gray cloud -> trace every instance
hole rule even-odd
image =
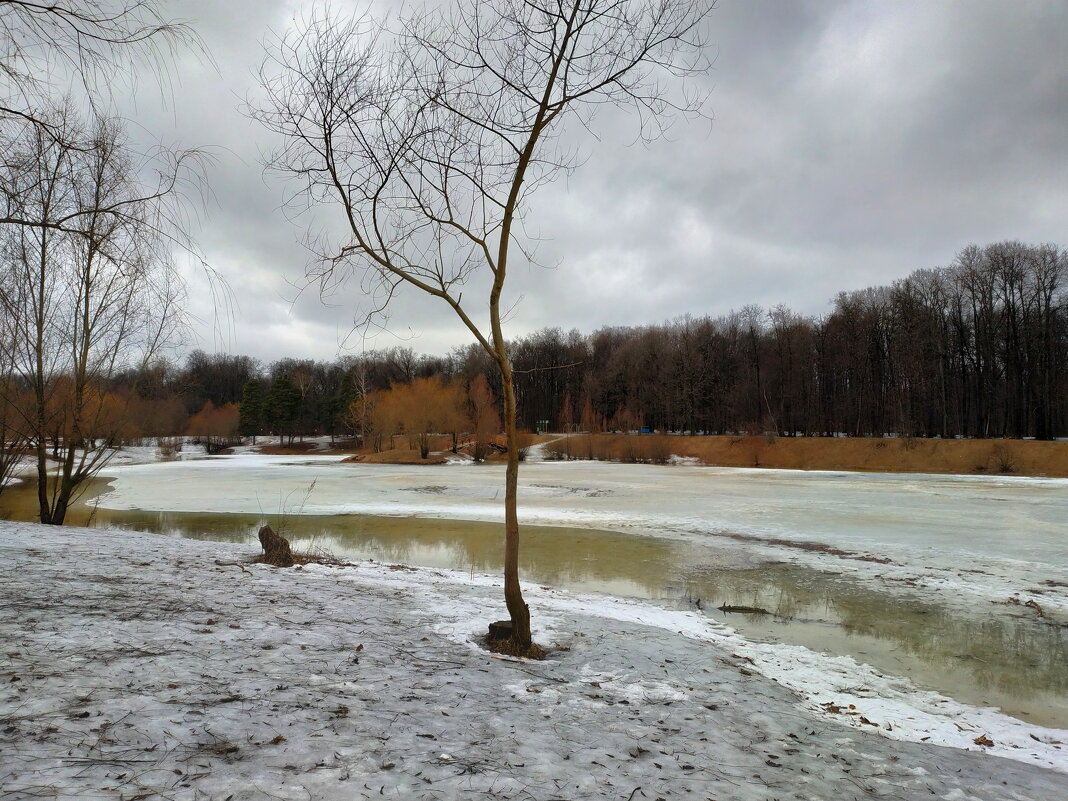
[[[837,291],[893,281],[917,268],[948,263],[963,244],[1009,238],[1066,243],[1064,222],[1068,217],[1068,45],[1068,9],[1059,2],[892,3],[754,0],[722,0],[710,23],[716,61],[708,80],[715,123],[677,126],[667,141],[635,146],[632,122],[612,111],[594,126],[599,139],[582,142],[585,163],[574,176],[544,188],[533,198],[524,224],[537,239],[538,265],[516,265],[509,289],[515,306],[508,328],[516,336],[547,325],[590,331],[601,325],[653,323],[686,313],[719,315],[750,303],[787,305],[806,314],[819,314]],[[324,305],[314,288],[299,292],[307,256],[301,237],[335,224],[337,209],[325,208],[292,221],[282,212],[285,185],[261,172],[260,152],[272,148],[270,138],[238,110],[245,97],[256,93],[254,76],[268,32],[283,30],[300,7],[280,0],[219,3],[191,0],[173,3],[175,15],[188,18],[199,31],[218,66],[187,56],[181,60],[166,109],[147,80],[127,113],[152,135],[167,142],[216,147],[212,181],[215,199],[199,237],[208,260],[231,284],[239,309],[227,325],[202,324],[201,344],[270,359],[286,356],[327,358],[336,354],[365,303],[355,280]],[[471,337],[441,304],[406,291],[395,305],[389,331],[369,342],[370,348],[403,342],[423,352],[441,352]],[[193,274],[194,311],[203,319],[213,313],[202,281]]]

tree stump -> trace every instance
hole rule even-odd
[[[276,533],[268,524],[260,529],[258,536],[264,551],[263,561],[276,567],[292,567],[294,562],[290,545],[287,539]]]
[[[488,631],[488,638],[493,641],[501,641],[510,639],[512,636],[512,624],[511,620],[505,620],[503,621],[497,621],[489,624]]]

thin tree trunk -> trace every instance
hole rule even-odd
[[[505,601],[512,624],[512,638],[518,646],[525,647],[531,645],[530,615],[529,608],[523,599],[518,574],[519,544],[519,530],[517,508],[519,459],[517,429],[516,398],[510,362],[505,358],[499,365],[501,370],[504,396],[505,428],[508,451],[507,456],[505,510],[505,544],[504,563]]]

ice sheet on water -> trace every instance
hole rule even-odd
[[[608,529],[697,542],[731,543],[727,536],[750,537],[743,547],[771,558],[849,572],[898,588],[904,583],[953,606],[1006,598],[1039,580],[1049,581],[1043,606],[1068,612],[1068,566],[1063,521],[1068,518],[1068,480],[930,475],[834,473],[694,467],[658,467],[585,462],[539,462],[521,470],[520,517],[523,523]],[[299,503],[305,514],[367,514],[500,521],[503,517],[503,468],[497,465],[459,465],[419,466],[342,464],[337,456],[267,456],[245,453],[219,459],[109,468],[116,476],[112,491],[100,498],[103,508],[173,511],[268,513],[292,512]],[[858,558],[843,559],[819,549],[820,544],[847,551]],[[436,494],[399,492],[430,485],[446,488]]]

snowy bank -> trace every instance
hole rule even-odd
[[[392,798],[656,799],[889,798],[1065,799],[1068,788],[1068,733],[1031,727],[990,710],[968,708],[873,673],[857,686],[855,663],[839,675],[805,649],[753,644],[703,616],[630,601],[528,587],[539,641],[566,647],[541,664],[492,657],[470,641],[502,610],[495,578],[374,564],[282,570],[239,564],[250,548],[132,533],[0,523],[0,605],[0,790],[5,798],[321,799]]]

